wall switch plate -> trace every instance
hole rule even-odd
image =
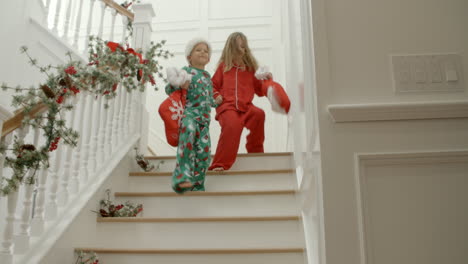
[[[422,54],[420,55],[391,55],[391,59],[392,75],[395,92],[402,93],[452,92],[461,92],[465,90],[465,86],[463,77],[464,73],[462,65],[462,57],[458,54]]]

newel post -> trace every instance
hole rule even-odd
[[[150,45],[153,31],[152,25],[152,21],[155,16],[155,12],[151,3],[140,3],[133,6],[134,17],[133,26],[133,33],[132,46],[137,50],[141,50],[143,54]],[[144,93],[137,93],[135,97],[137,98],[138,104],[136,112],[135,121],[137,122],[136,127],[140,129],[141,138],[139,143],[139,147],[142,153],[145,153],[148,145],[149,121],[149,114],[146,108],[146,89]]]

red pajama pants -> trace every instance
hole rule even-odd
[[[220,167],[226,170],[230,169],[236,159],[240,142],[240,138],[244,127],[251,131],[246,137],[246,148],[248,153],[263,153],[264,151],[263,145],[265,136],[264,135],[264,130],[265,114],[263,110],[251,104],[247,112],[242,112],[234,110],[227,110],[217,116],[217,118],[221,127],[221,132],[214,158],[209,170]]]

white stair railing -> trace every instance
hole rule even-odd
[[[21,191],[13,191],[7,196],[0,199],[6,199],[7,208],[4,208],[5,214],[0,214],[2,218],[0,229],[3,235],[0,239],[0,264],[12,264],[14,254],[25,254],[30,247],[30,237],[35,236],[41,236],[45,233],[47,228],[53,228],[50,224],[58,219],[80,194],[81,186],[88,186],[93,184],[99,176],[99,172],[117,151],[128,142],[128,138],[111,137],[112,126],[122,127],[127,131],[131,128],[139,127],[139,121],[130,117],[140,116],[144,103],[139,96],[131,96],[139,91],[129,92],[125,89],[119,89],[117,95],[109,104],[119,106],[116,102],[120,102],[125,99],[136,98],[127,102],[128,110],[123,112],[123,118],[119,118],[118,111],[112,112],[113,107],[105,109],[102,104],[106,99],[100,95],[96,100],[88,94],[82,97],[75,108],[69,114],[69,124],[73,124],[75,129],[83,133],[77,148],[72,148],[60,143],[52,158],[49,170],[43,169],[37,172],[37,184],[30,185],[26,184],[19,185]],[[4,168],[4,156],[0,156],[0,177],[5,178],[12,177],[9,168]],[[28,127],[21,127],[15,131],[19,141],[27,143],[25,139],[28,135]],[[35,146],[39,141],[40,129],[33,129],[33,134]],[[142,134],[138,129],[133,129],[126,135],[130,137]],[[88,111],[83,111],[92,99],[95,109]],[[7,136],[2,138],[3,143],[11,146],[11,137]],[[33,192],[37,192],[34,209],[31,208]],[[89,127],[95,128],[93,133],[96,137],[90,137]],[[108,144],[114,144],[116,148],[105,147],[101,142]],[[88,145],[96,146],[91,149],[91,154]],[[94,159],[100,162],[89,163]],[[34,211],[34,218],[30,215]],[[80,155],[82,148],[84,154]],[[15,226],[20,227],[16,231]],[[79,104],[84,104],[81,108]]]
[[[43,168],[36,172],[36,182],[30,185],[22,184],[19,190],[14,190],[6,196],[0,196],[0,264],[39,263],[38,256],[44,255],[48,252],[38,253],[38,250],[49,250],[43,244],[52,243],[59,237],[51,238],[51,234],[60,235],[57,231],[60,221],[69,218],[69,207],[76,207],[76,203],[87,203],[80,198],[92,186],[96,186],[95,182],[102,182],[101,172],[109,169],[107,163],[111,161],[115,155],[123,150],[130,151],[129,139],[138,139],[148,132],[141,130],[143,112],[145,108],[145,98],[137,91],[129,91],[119,83],[116,93],[116,97],[108,100],[105,96],[82,91],[76,96],[73,110],[60,115],[67,115],[67,125],[78,131],[80,136],[77,147],[72,148],[60,142],[57,149],[51,153],[49,169]],[[26,144],[42,145],[45,140],[40,129],[23,126],[21,121],[22,111],[10,118],[0,113],[1,142],[10,149],[12,148],[12,134]],[[56,2],[46,2],[49,10],[62,10],[65,5],[67,14],[74,12],[73,7],[78,7],[77,15],[80,15],[85,3],[103,2],[103,9],[107,7],[113,8],[112,0],[83,0],[75,5],[71,3],[60,5],[61,0]],[[71,38],[62,37],[61,41],[74,41],[68,47],[77,46],[76,35],[81,31],[78,22],[92,20],[76,18],[77,25],[67,25],[75,35]],[[0,155],[0,180],[12,178],[11,169],[4,166],[5,156]],[[116,9],[112,17],[108,17],[112,24],[110,35],[125,40],[125,36],[114,36],[116,16],[124,11]],[[133,27],[142,27],[140,32],[151,35],[150,21],[141,21]],[[53,31],[65,32],[60,28],[62,24],[57,22],[61,16],[54,14]],[[125,10],[122,22],[126,25],[127,19],[133,19],[133,14]],[[149,37],[138,46],[132,42],[134,48],[145,48],[149,43]],[[44,115],[47,109],[41,109],[30,115]],[[109,108],[103,107],[107,100]],[[142,13],[149,6],[145,4]],[[151,20],[152,16],[143,15]],[[126,26],[121,31],[126,33]],[[53,8],[51,3],[57,3]],[[12,155],[11,150],[6,155]],[[87,30],[88,35],[92,30]]]
[[[63,41],[78,51],[79,55],[87,52],[88,38],[92,35],[96,35],[104,39],[118,42],[116,39],[124,38],[126,30],[128,19],[133,20],[134,14],[129,11],[112,0],[62,0],[52,1],[48,0],[43,3],[47,13],[46,24],[43,26],[49,29],[58,37]],[[122,28],[122,36],[117,36],[114,31],[118,28]],[[116,19],[117,14],[126,19],[120,20]],[[110,11],[111,18],[105,14]],[[105,25],[110,22],[110,27]],[[94,7],[98,4],[99,8]]]

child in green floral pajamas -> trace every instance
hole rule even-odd
[[[184,82],[178,88],[173,84],[166,85],[166,93],[170,94],[178,89],[186,89],[187,91],[185,108],[180,123],[176,166],[172,178],[172,187],[175,192],[179,193],[183,193],[187,191],[204,191],[205,174],[210,163],[211,155],[211,146],[209,130],[211,107],[215,107],[215,102],[213,99],[213,89],[210,75],[205,69],[206,64],[210,61],[211,52],[211,48],[208,42],[198,38],[188,42],[185,53],[190,66],[184,68],[177,74],[180,76],[188,76]],[[191,77],[191,81],[187,80]]]

